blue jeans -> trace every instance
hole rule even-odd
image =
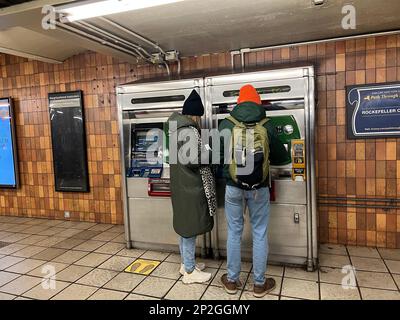
[[[247,191],[231,186],[226,186],[225,201],[225,211],[228,229],[227,250],[227,259],[228,281],[238,281],[241,269],[241,241],[244,223],[244,206],[246,202],[249,209],[250,220],[252,228],[253,248],[253,275],[255,284],[260,285],[265,284],[265,276],[268,252],[268,240],[267,233],[270,209],[270,200],[269,189],[265,187],[260,189]]]
[[[180,236],[179,243],[179,247],[182,261],[184,265],[185,269],[186,272],[191,273],[195,268],[195,257],[196,241],[196,237],[187,238],[181,237]]]

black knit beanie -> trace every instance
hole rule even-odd
[[[199,116],[204,116],[204,107],[202,103],[201,98],[195,89],[194,89],[184,103],[182,111],[183,116],[184,115]]]

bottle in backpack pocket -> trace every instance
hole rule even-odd
[[[246,165],[246,147],[241,145],[242,144],[237,144],[235,148],[234,153],[235,161],[238,167],[245,167]]]

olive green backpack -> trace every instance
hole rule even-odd
[[[234,124],[231,136],[231,162],[229,165],[229,173],[234,182],[244,189],[254,189],[267,180],[269,173],[269,143],[268,132],[264,125],[267,123],[268,119],[266,118],[257,123],[244,123],[237,120],[234,117],[230,116],[226,119],[230,121]],[[254,146],[251,151],[247,150],[247,140],[251,138],[247,136],[253,132],[254,134]],[[254,158],[254,169],[248,173],[249,169],[245,166]]]

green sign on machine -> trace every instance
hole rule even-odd
[[[296,139],[300,139],[301,137],[299,128],[294,116],[290,115],[285,115],[283,116],[274,116],[269,118],[269,120],[272,124],[275,129],[278,136],[281,142],[286,146],[289,153],[291,149],[291,141]],[[284,158],[279,161],[279,165],[286,165],[291,163],[291,159]]]

